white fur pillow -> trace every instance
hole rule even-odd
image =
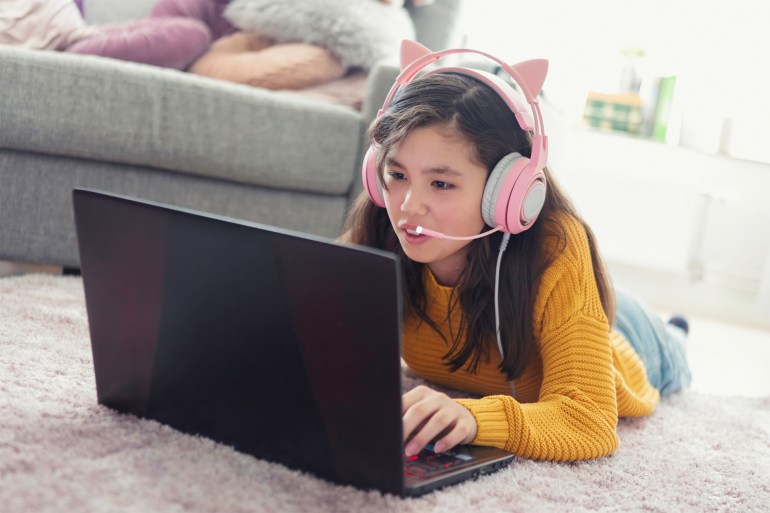
[[[223,14],[233,25],[243,31],[255,33],[268,37],[278,43],[302,42],[319,46],[327,49],[338,57],[346,67],[369,68],[381,59],[397,58],[402,39],[414,39],[414,27],[407,11],[395,5],[389,5],[377,0],[233,0]]]

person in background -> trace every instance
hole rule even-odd
[[[230,22],[226,13],[231,0],[158,0],[146,16],[138,20],[94,26],[88,25],[81,14],[88,7],[82,0],[3,0],[0,4],[0,43],[41,50],[50,50],[105,57],[192,72],[200,75],[272,89],[299,89],[323,83],[342,76],[350,68],[333,49],[335,45],[315,44],[292,37],[276,45],[274,37],[239,29]],[[388,4],[398,11],[404,0],[357,0],[364,2]],[[393,38],[402,39],[396,23],[391,26],[379,19],[382,31],[393,31]],[[266,2],[258,2],[260,6],[284,5],[285,0],[271,0]],[[413,0],[416,5],[429,5],[433,0]],[[276,9],[264,9],[264,17]],[[262,25],[270,26],[272,20],[266,19]],[[408,20],[406,13],[396,20]],[[304,33],[299,26],[294,32]],[[248,0],[239,3],[248,7]]]

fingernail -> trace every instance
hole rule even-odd
[[[406,446],[405,451],[406,456],[411,456],[417,453],[418,451],[417,444],[411,443]]]
[[[443,452],[445,448],[445,444],[442,442],[437,442],[434,446],[433,450],[437,453]]]

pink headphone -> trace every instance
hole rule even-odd
[[[471,77],[487,85],[497,92],[514,114],[522,130],[533,131],[531,157],[527,158],[515,152],[504,156],[494,167],[487,180],[482,201],[482,216],[486,224],[504,232],[515,234],[525,231],[532,225],[539,215],[545,200],[546,180],[543,171],[547,161],[547,137],[543,131],[543,122],[537,99],[547,73],[548,60],[536,59],[510,65],[487,53],[469,49],[449,49],[434,53],[418,43],[404,40],[401,47],[401,71],[377,116],[383,114],[399,89],[413,80],[421,70],[444,56],[460,53],[472,53],[484,56],[497,63],[518,84],[526,99],[526,103],[517,91],[499,77],[483,71],[457,67],[446,67],[433,70],[428,73],[456,73]],[[365,155],[362,167],[363,188],[378,207],[385,207],[380,179],[376,169],[377,147],[371,144]],[[531,108],[531,114],[526,107],[527,102]]]

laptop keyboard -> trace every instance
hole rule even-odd
[[[447,451],[443,453],[434,453],[430,444],[426,448],[419,453],[405,460],[404,465],[404,476],[427,477],[466,463],[472,458],[466,454],[462,454],[451,451]]]

